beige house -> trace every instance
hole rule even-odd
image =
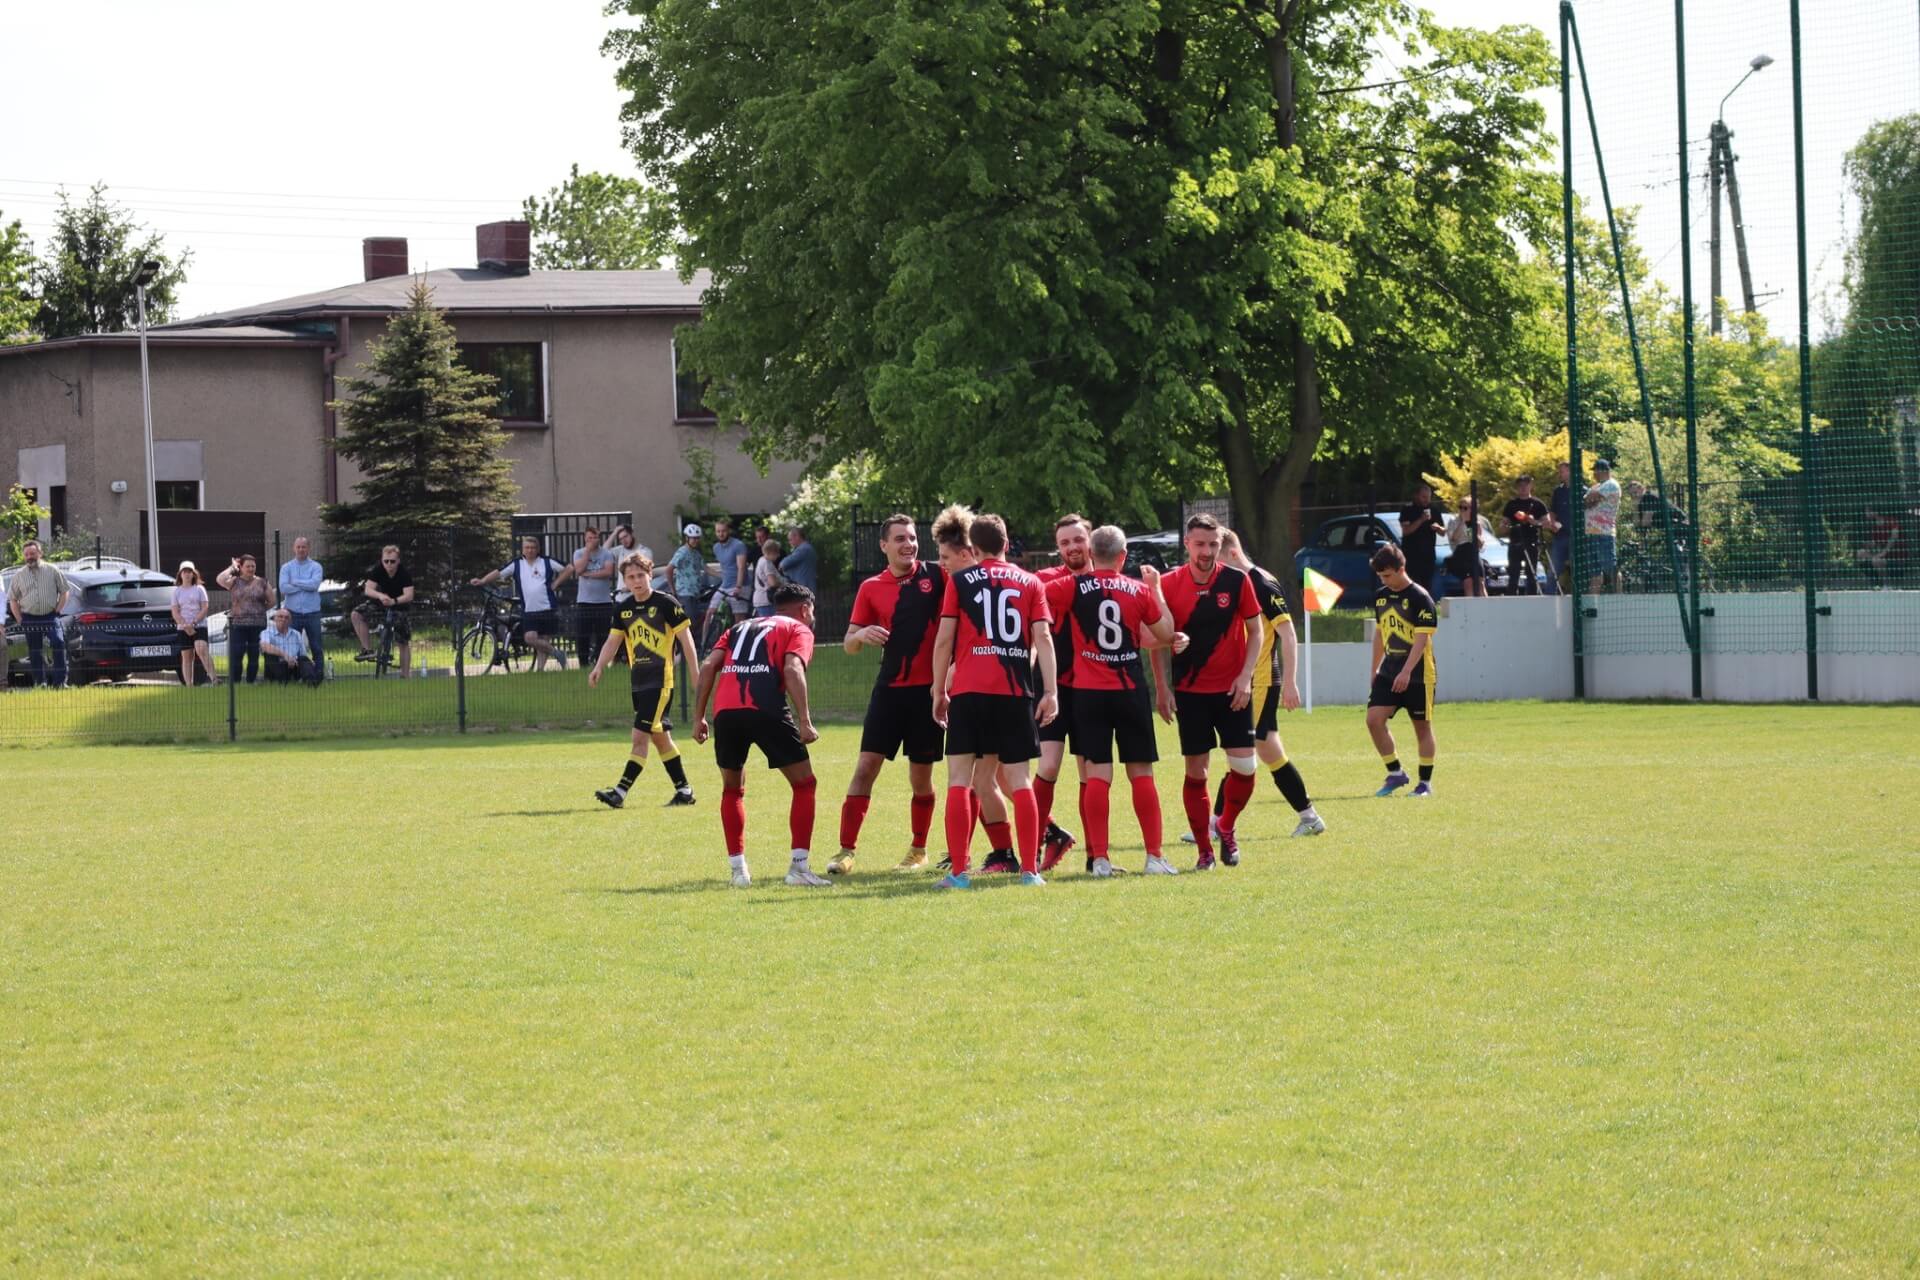
[[[764,478],[740,450],[738,434],[718,432],[691,377],[676,376],[674,329],[698,318],[703,277],[684,284],[672,271],[531,271],[525,222],[502,222],[477,228],[477,267],[426,272],[423,277],[453,325],[469,364],[500,376],[503,420],[523,512],[634,512],[637,534],[663,555],[676,544],[674,510],[686,502],[687,446],[709,446],[715,454],[723,507],[741,512],[777,509],[798,477],[798,466],[780,465]],[[337,423],[326,407],[413,286],[404,239],[364,241],[365,280],[344,287],[154,328],[148,334],[159,510],[260,512],[267,535],[315,530],[319,504],[352,495],[355,471],[328,448]],[[138,344],[134,334],[102,334],[0,349],[0,484],[17,479],[54,512],[47,524],[96,533],[127,554],[140,545],[146,490]]]

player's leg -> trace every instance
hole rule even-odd
[[[1018,864],[1021,871],[1023,884],[1043,884],[1038,872],[1038,864],[1041,830],[1037,801],[1034,794],[1027,760],[1006,761],[1001,767],[1012,787],[1010,798],[1016,832]]]
[[[1199,851],[1197,871],[1212,867],[1214,860],[1213,840],[1209,822],[1211,803],[1207,782],[1208,761],[1215,744],[1213,720],[1207,701],[1209,696],[1175,691],[1176,723],[1184,766],[1182,800],[1189,830]]]
[[[720,772],[722,787],[722,798],[720,808],[721,824],[729,860],[732,884],[736,887],[745,887],[751,883],[751,878],[745,855],[744,838],[745,826],[744,791],[744,768],[722,768]]]
[[[623,807],[628,793],[637,781],[647,762],[649,738],[646,725],[642,717],[637,714],[631,736],[629,757],[624,766],[621,777],[613,786],[596,791],[595,798],[609,807],[617,809]]]
[[[1417,686],[1420,692],[1419,708],[1409,705],[1409,715],[1413,720],[1419,755],[1419,780],[1411,796],[1425,799],[1433,794],[1431,783],[1434,769],[1436,750],[1435,737],[1432,722],[1434,685],[1430,682],[1424,682]]]
[[[839,827],[839,854],[828,863],[828,874],[848,874],[853,870],[858,837],[870,804],[872,790],[887,757],[879,751],[867,749],[864,741],[863,748],[856,758],[856,764],[842,803]]]
[[[1252,745],[1225,749],[1227,772],[1222,781],[1226,799],[1219,821],[1218,838],[1221,860],[1225,865],[1233,866],[1238,864],[1237,827],[1238,818],[1252,798],[1258,766]]]
[[[927,860],[927,843],[936,807],[936,799],[933,782],[933,763],[929,761],[909,761],[909,778],[911,790],[910,811],[910,847],[905,857],[895,869],[901,871],[915,871],[925,867]]]
[[[1293,836],[1309,836],[1324,833],[1326,827],[1311,800],[1300,772],[1290,760],[1278,732],[1261,735],[1256,744],[1257,756],[1283,797],[1299,817]]]
[[[1370,737],[1386,768],[1386,777],[1376,796],[1389,796],[1411,781],[1401,764],[1393,735],[1387,723],[1398,707],[1390,705],[1370,705],[1367,710],[1366,723]]]
[[[811,870],[810,863],[810,848],[816,815],[817,781],[803,743],[799,743],[796,729],[792,742],[799,748],[801,758],[777,765],[791,788],[790,813],[790,864],[786,879],[788,886],[823,887],[831,883]]]
[[[682,757],[667,725],[666,709],[671,699],[671,690],[666,690],[660,697],[658,714],[653,721],[654,728],[648,736],[660,762],[674,788],[674,792],[667,802],[668,807],[693,805],[696,800]]]
[[[948,756],[947,798],[944,823],[948,848],[949,874],[940,882],[943,888],[964,888],[969,886],[970,844],[976,813],[977,796],[974,785],[975,756],[969,752],[956,751]]]
[[[1064,734],[1057,738],[1043,737],[1040,746],[1040,755],[1034,771],[1033,788],[1042,826],[1048,861],[1056,863],[1069,851],[1075,842],[1073,835],[1055,822],[1053,814],[1057,782],[1066,758],[1067,744]],[[1056,725],[1067,716],[1065,709],[1056,719]],[[1084,787],[1084,768],[1081,774]]]
[[[1110,850],[1110,807],[1113,767],[1110,750],[1101,752],[1090,746],[1096,755],[1106,754],[1106,761],[1090,760],[1085,763],[1080,809],[1089,863],[1094,875],[1111,875]],[[1049,869],[1043,862],[1042,871]]]
[[[1013,814],[1010,798],[1013,788],[1007,769],[994,757],[994,767],[988,772],[975,767],[974,813],[988,840],[989,850],[980,867],[983,873],[1012,873],[1019,865],[1014,851]]]

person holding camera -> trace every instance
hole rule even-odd
[[[217,576],[217,585],[228,592],[230,597],[228,629],[229,661],[229,680],[240,680],[244,674],[245,682],[251,684],[257,680],[260,664],[260,638],[268,622],[268,612],[276,603],[276,594],[271,584],[257,574],[257,560],[249,553],[230,559],[230,565]]]
[[[1505,506],[1502,513],[1506,525],[1509,545],[1509,594],[1523,594],[1520,584],[1522,571],[1528,582],[1524,594],[1540,595],[1540,530],[1547,525],[1550,514],[1548,507],[1533,495],[1533,476],[1521,475],[1515,479],[1515,495]]]

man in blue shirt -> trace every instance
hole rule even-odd
[[[734,536],[730,519],[722,518],[715,521],[716,541],[713,550],[720,572],[719,586],[710,603],[702,628],[702,635],[711,634],[716,613],[723,603],[729,608],[735,621],[752,615],[747,566],[748,558],[746,544]]]
[[[818,559],[816,550],[808,540],[804,528],[797,526],[789,528],[788,536],[792,551],[779,562],[779,573],[787,582],[805,587],[810,591],[818,591]]]
[[[698,608],[703,597],[707,580],[705,559],[700,550],[702,531],[698,523],[688,522],[683,529],[683,545],[675,551],[669,562],[672,582],[672,592],[690,615]]]
[[[317,685],[320,681],[320,673],[310,657],[304,633],[291,625],[291,616],[284,605],[275,610],[268,626],[261,634],[260,647],[264,660],[264,677],[270,683],[290,683],[297,678],[310,685]]]
[[[1548,528],[1552,530],[1550,573],[1563,594],[1571,590],[1572,517],[1571,513],[1570,464],[1562,461],[1557,468],[1557,484],[1550,496]]]
[[[324,578],[322,564],[310,557],[310,539],[300,535],[293,542],[293,559],[281,565],[278,584],[281,603],[290,614],[292,625],[304,634],[307,650],[316,672],[323,675],[325,670],[320,589]]]

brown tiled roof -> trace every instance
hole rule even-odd
[[[198,317],[154,330],[179,330],[297,320],[335,313],[390,313],[403,309],[416,278],[423,278],[432,290],[435,306],[452,313],[597,312],[659,311],[665,313],[696,313],[708,278],[704,271],[685,283],[671,270],[537,271],[519,275],[481,268],[455,268],[355,283],[329,290]]]

